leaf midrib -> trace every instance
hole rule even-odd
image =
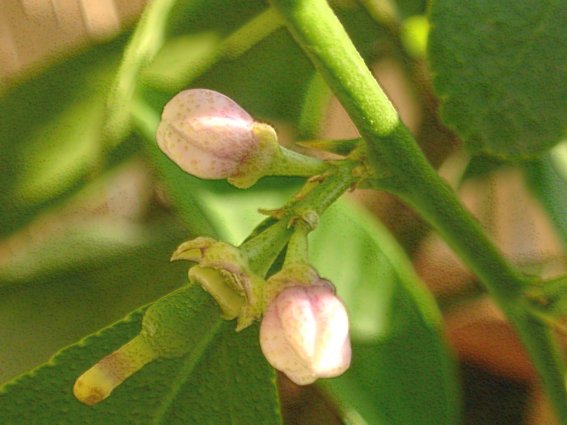
[[[216,318],[216,323],[212,325],[208,334],[199,341],[194,348],[185,358],[176,378],[172,383],[169,390],[163,397],[155,413],[154,418],[151,423],[157,425],[165,424],[164,420],[167,418],[167,414],[178,393],[202,358],[202,354],[206,351],[211,342],[218,333],[221,327],[223,320],[220,318]]]

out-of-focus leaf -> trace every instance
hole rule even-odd
[[[34,244],[32,248],[24,247],[4,262],[0,269],[0,340],[10,342],[0,345],[0,382],[43,362],[60,349],[122,317],[130,311],[156,299],[180,285],[186,273],[186,265],[178,263],[170,264],[168,259],[180,240],[186,237],[186,231],[177,223],[169,219],[160,219],[145,225],[90,218],[80,223],[68,223],[65,230]]]
[[[352,366],[342,377],[320,382],[338,402],[346,419],[355,422],[362,417],[364,423],[393,425],[398,424],[454,424],[458,422],[459,406],[459,393],[453,360],[443,339],[440,316],[435,301],[415,275],[411,265],[399,246],[381,225],[366,214],[344,203],[338,203],[322,216],[318,227],[311,237],[310,254],[321,275],[328,278],[336,285],[338,294],[344,299],[350,313],[353,348]]]
[[[210,71],[192,83],[192,86],[211,88],[227,95],[238,103],[258,120],[268,119],[289,122],[295,122],[299,118],[307,84],[314,72],[311,65],[291,38],[284,30],[278,30],[246,53],[234,60],[221,62]]]
[[[139,332],[143,309],[132,314],[125,319],[62,351],[49,362],[31,373],[22,376],[5,387],[0,394],[0,421],[4,424],[21,423],[23,405],[27,416],[39,424],[59,423],[64,424],[231,424],[280,423],[279,408],[274,383],[274,373],[260,353],[256,325],[236,334],[233,323],[220,320],[218,309],[210,296],[197,286],[191,286],[184,295],[189,296],[192,303],[190,320],[197,325],[189,327],[193,333],[186,338],[194,340],[195,350],[179,358],[156,360],[124,382],[104,401],[94,406],[84,405],[75,399],[72,392],[74,382],[79,375],[103,357],[127,342]]]
[[[458,0],[437,0],[432,3],[430,20],[432,25],[429,42],[429,55],[434,78],[434,87],[442,102],[442,116],[446,123],[454,129],[473,151],[509,158],[526,158],[540,154],[559,142],[566,135],[567,105],[567,78],[567,33],[565,29],[567,10],[562,0],[532,0],[526,1],[504,0],[491,2],[476,0],[463,2]]]
[[[466,166],[466,168],[460,180],[463,182],[469,179],[481,178],[500,169],[513,166],[513,162],[490,156],[484,155],[476,155],[471,157],[469,162]]]
[[[168,30],[170,35],[175,36],[190,33],[194,34],[215,29],[223,37],[228,35],[237,29],[244,23],[268,8],[268,4],[264,1],[260,0],[251,0],[235,2],[232,0],[192,0],[190,1],[179,1],[176,6],[171,15],[171,20]]]
[[[0,382],[43,362],[60,349],[122,317],[134,309],[157,298],[174,289],[182,282],[186,272],[186,265],[168,263],[171,253],[186,233],[182,226],[170,220],[159,219],[147,226],[120,223],[110,223],[106,220],[87,219],[82,225],[70,224],[64,233],[50,237],[33,248],[17,253],[1,267],[0,287],[0,340],[10,342],[0,345]]]
[[[547,212],[565,248],[567,249],[567,143],[564,142],[556,147],[549,153],[535,160],[527,162],[524,165],[528,185],[541,204]]]
[[[166,92],[173,92],[182,90],[187,84],[205,73],[217,62],[223,59],[233,59],[243,54],[268,36],[282,25],[281,19],[272,7],[267,9],[242,24],[242,26],[227,36],[223,38],[219,29],[195,34],[187,34],[173,38],[165,45],[156,58],[143,74],[143,82],[150,86]]]
[[[427,5],[427,0],[395,0],[396,4],[401,16],[404,18],[410,17],[416,15],[421,15],[426,13]]]
[[[32,243],[28,246],[24,246],[3,261],[0,271],[0,287],[18,283],[30,284],[44,277],[63,271],[67,272],[71,270],[87,272],[103,267],[108,263],[116,263],[117,259],[123,259],[128,256],[136,255],[136,250],[141,250],[164,239],[164,230],[169,227],[169,223],[157,224],[146,226],[119,219],[102,217],[87,219],[73,225],[67,225],[65,231],[57,233],[53,236],[46,237],[39,243]],[[184,234],[177,230],[176,235]]]
[[[216,32],[202,32],[204,33],[184,35],[173,38],[166,43],[152,63],[147,67],[142,75],[142,80],[150,86],[167,92],[176,89],[182,89],[188,82],[192,81],[214,64],[219,59],[221,38]]]
[[[281,207],[292,193],[293,185],[278,189],[266,187],[269,182],[265,182],[266,186],[249,191],[239,192],[233,188],[228,191],[220,193],[212,190],[203,191],[201,197],[209,216],[216,223],[224,240],[236,245],[240,244],[266,216],[259,213],[257,208],[275,209]]]
[[[103,117],[105,93],[119,58],[120,51],[125,43],[121,38],[109,44],[96,46],[72,58],[50,67],[42,73],[7,90],[0,100],[0,223],[0,237],[7,235],[28,222],[36,213],[68,196],[82,186],[96,169],[102,165],[100,138]]]
[[[129,129],[130,117],[130,104],[135,91],[140,74],[144,68],[155,56],[164,43],[169,15],[177,2],[176,0],[154,0],[146,6],[138,23],[126,48],[107,99],[105,121],[105,135],[113,143],[126,136]],[[192,0],[189,5],[195,7],[201,2]]]

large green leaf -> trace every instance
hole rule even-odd
[[[345,203],[338,203],[329,209],[313,234],[310,249],[312,260],[322,275],[331,279],[349,309],[353,347],[352,367],[341,377],[320,382],[341,405],[345,419],[355,423],[362,418],[362,423],[381,424],[404,424],[437,425],[458,423],[459,405],[459,391],[455,374],[455,366],[442,335],[440,315],[434,300],[416,277],[408,260],[388,232],[367,214]]]
[[[421,15],[425,13],[427,8],[427,0],[397,0],[393,3],[396,3],[399,12],[402,17],[405,18],[416,15]]]
[[[186,320],[184,337],[192,342],[193,350],[180,358],[155,360],[119,386],[108,399],[92,407],[82,404],[73,397],[72,388],[77,377],[101,358],[125,343],[139,332],[143,309],[132,314],[125,319],[62,351],[47,364],[7,385],[0,394],[0,422],[4,424],[22,423],[22,414],[37,424],[202,424],[231,424],[280,423],[279,412],[273,372],[261,355],[258,345],[257,326],[253,326],[238,334],[234,330],[234,322],[224,322],[219,317],[219,311],[211,297],[198,286],[190,286],[173,294],[184,297],[191,315],[186,317],[187,311],[173,312],[171,319]]]
[[[104,162],[100,142],[106,90],[119,59],[120,51],[124,44],[123,38],[109,44],[96,46],[69,59],[55,64],[36,76],[7,90],[0,100],[0,203],[0,237],[7,235],[28,222],[41,210],[56,203],[81,187]]]
[[[429,52],[435,88],[442,101],[442,115],[446,123],[453,128],[472,150],[509,158],[523,158],[540,154],[561,140],[566,133],[567,111],[567,31],[567,10],[562,0],[531,0],[518,2],[514,0],[484,1],[434,0],[431,9],[432,30],[429,41]]]

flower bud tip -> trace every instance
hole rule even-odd
[[[73,393],[76,398],[83,403],[89,405],[97,404],[107,398],[115,388],[149,362],[158,357],[158,355],[148,344],[146,339],[138,335],[117,350],[103,358],[80,376],[76,381],[73,388]]]

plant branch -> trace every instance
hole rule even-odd
[[[312,211],[320,215],[354,184],[358,181],[359,177],[352,171],[356,163],[344,161],[326,175],[307,182],[291,199],[285,206],[278,210],[269,211],[277,221],[257,235],[245,241],[239,248],[249,257],[250,265],[255,272],[263,276],[268,272],[269,268],[280,252],[288,242],[293,232],[289,223],[295,218],[300,217],[305,211]]]
[[[549,330],[529,314],[522,289],[526,281],[522,274],[507,262],[471,216],[460,203],[454,193],[440,178],[426,160],[412,136],[400,120],[396,110],[374,78],[331,9],[324,0],[271,0],[284,19],[289,30],[317,68],[343,105],[367,143],[367,161],[375,174],[375,187],[395,193],[414,208],[433,225],[455,251],[480,278],[492,296],[517,330],[530,355],[557,414],[563,424],[567,424],[567,394],[565,389],[564,368],[559,350]]]

